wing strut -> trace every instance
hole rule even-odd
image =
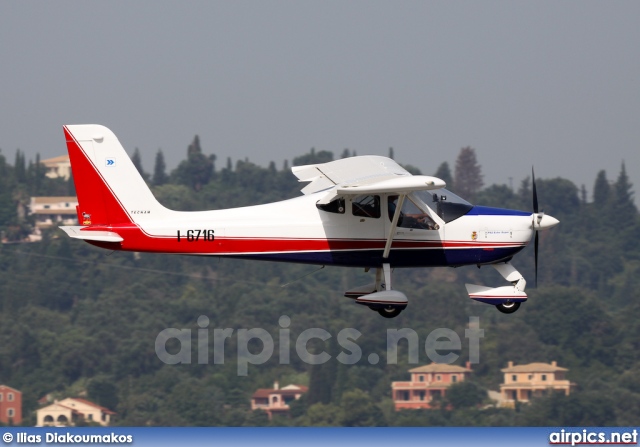
[[[384,259],[388,258],[391,246],[396,228],[406,195],[405,193],[404,195],[400,194],[398,200],[394,214],[387,238],[385,248],[383,254]]]

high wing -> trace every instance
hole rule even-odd
[[[291,172],[302,182],[311,182],[301,190],[305,195],[327,190],[327,194],[318,202],[325,205],[339,196],[350,195],[393,193],[407,194],[413,191],[438,189],[446,186],[444,181],[435,177],[419,175],[412,175],[393,160],[385,157],[369,155],[342,159],[326,163],[293,167]]]

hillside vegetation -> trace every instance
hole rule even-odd
[[[23,391],[25,425],[34,425],[37,399],[48,393],[58,397],[83,395],[117,412],[117,425],[234,425],[343,425],[347,426],[468,425],[637,425],[640,415],[640,300],[640,223],[624,167],[613,183],[601,172],[595,182],[593,199],[568,179],[537,179],[540,207],[562,223],[541,235],[538,289],[534,288],[532,246],[514,259],[514,264],[529,281],[529,300],[516,314],[502,315],[494,307],[470,301],[465,293],[464,282],[503,286],[503,280],[492,268],[397,269],[393,283],[410,298],[409,308],[396,319],[387,320],[341,296],[346,289],[371,282],[372,274],[356,269],[328,267],[309,275],[316,267],[225,259],[110,252],[68,238],[58,229],[51,230],[39,243],[11,243],[0,246],[0,382]],[[262,168],[246,160],[216,168],[215,157],[204,154],[195,138],[184,161],[172,173],[166,173],[160,151],[153,174],[144,173],[137,154],[133,157],[159,200],[168,207],[181,210],[216,209],[262,203],[297,196],[301,186],[286,166]],[[407,344],[400,344],[398,365],[387,364],[387,329],[411,328],[420,335],[420,364],[430,363],[423,348],[428,334],[436,328],[451,328],[463,340],[458,365],[468,360],[468,344],[463,334],[471,316],[479,316],[484,335],[480,343],[480,363],[473,365],[472,382],[455,386],[441,409],[393,412],[390,382],[409,379]],[[73,195],[73,183],[45,177],[39,163],[27,163],[19,151],[12,165],[0,153],[0,229],[9,241],[20,241],[31,229],[30,217],[19,211],[33,195]],[[485,407],[484,390],[497,390],[506,363],[552,362],[569,369],[568,378],[579,386],[570,396],[551,395],[511,410]],[[341,350],[334,337],[344,328],[354,328],[363,333],[357,342],[364,354],[358,363],[346,366],[334,360],[313,366],[301,361],[294,348],[297,336],[307,328],[323,328],[334,336],[324,343],[310,343],[310,350],[325,351],[335,357]],[[309,385],[309,394],[292,405],[291,417],[268,420],[263,413],[249,411],[250,395],[258,388],[270,388],[276,379],[282,386],[291,383]],[[250,365],[247,376],[238,376],[238,329],[264,328],[276,341],[275,355],[263,365]],[[526,178],[516,192],[502,184],[483,188],[476,175],[472,193],[475,204],[531,210],[531,185]],[[166,328],[192,329],[192,364],[165,365],[155,354],[156,336]],[[289,364],[278,363],[279,318],[284,315],[290,318],[291,355]],[[197,319],[203,315],[209,318],[209,362],[198,364]],[[234,335],[226,341],[224,364],[214,364],[213,330],[234,328]],[[294,160],[293,165],[333,160],[331,152],[315,150]],[[437,173],[455,186],[448,166],[442,164]],[[368,364],[370,352],[380,355],[379,364]],[[257,342],[250,350],[258,353],[263,346]],[[168,344],[174,354],[179,346]]]

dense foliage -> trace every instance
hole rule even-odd
[[[58,230],[51,230],[40,243],[10,243],[0,246],[0,381],[23,391],[25,425],[34,424],[37,399],[48,393],[58,397],[83,395],[118,412],[118,425],[342,425],[346,426],[469,425],[635,425],[640,417],[640,327],[635,318],[640,310],[640,225],[624,165],[616,182],[608,183],[604,171],[597,176],[593,202],[566,178],[537,180],[541,208],[561,221],[560,226],[541,234],[539,287],[528,289],[530,300],[514,315],[503,315],[491,307],[467,299],[464,282],[503,284],[494,269],[408,269],[395,272],[394,283],[410,297],[409,310],[389,321],[341,296],[344,289],[371,282],[371,274],[354,269],[326,268],[295,282],[315,267],[221,259],[110,252],[67,238]],[[145,174],[160,202],[174,209],[189,210],[235,207],[297,196],[300,186],[287,168],[259,167],[246,160],[216,170],[215,157],[205,155],[196,136],[185,160],[172,173],[165,173],[163,154],[159,151],[153,175]],[[468,359],[468,344],[463,334],[471,316],[478,316],[484,333],[472,382],[455,385],[439,409],[394,412],[390,394],[390,381],[408,379],[409,359],[406,344],[400,344],[397,364],[387,364],[387,329],[413,328],[420,337],[420,364],[428,363],[423,344],[429,332],[442,327],[451,328],[462,338],[459,365]],[[31,195],[73,195],[73,183],[46,178],[38,162],[26,164],[20,151],[13,166],[0,154],[0,229],[7,241],[20,241],[31,229],[30,217],[23,211]],[[580,386],[571,396],[550,395],[512,410],[495,408],[484,398],[486,389],[497,390],[508,360],[519,363],[556,361],[569,369],[568,377]],[[270,387],[275,380],[311,386],[304,398],[292,404],[291,417],[268,420],[262,412],[249,411],[250,395],[258,388]],[[276,341],[275,354],[263,365],[250,365],[247,377],[237,375],[238,329],[264,328]],[[156,336],[170,327],[192,330],[192,364],[167,365],[155,353]],[[531,206],[530,181],[526,178],[517,192],[502,184],[474,192],[478,204],[528,210]],[[307,328],[323,328],[333,336],[324,343],[309,343],[310,351],[331,353],[330,362],[311,366],[301,360],[294,349],[296,337]],[[361,360],[350,366],[334,360],[342,349],[335,337],[343,328],[355,328],[363,334],[356,340],[363,353]],[[198,364],[198,319],[202,314],[208,317],[209,358],[207,364]],[[290,317],[290,363],[279,363],[280,316]],[[224,364],[214,363],[213,336],[215,328],[235,330],[225,345]],[[529,248],[513,262],[533,286],[533,251]],[[313,151],[294,160],[294,164],[330,161],[334,155],[326,151]],[[372,352],[380,356],[377,365],[367,361]],[[259,343],[249,346],[254,354],[262,349]],[[441,166],[442,172],[451,177],[449,166]],[[142,172],[139,155],[135,161]]]

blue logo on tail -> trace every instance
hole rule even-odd
[[[105,161],[105,165],[108,167],[112,167],[116,166],[116,159],[114,158],[106,158]]]

